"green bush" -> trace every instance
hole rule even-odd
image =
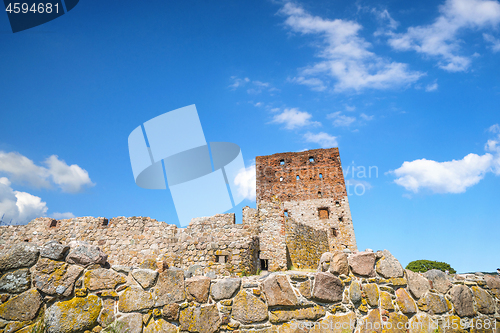
[[[444,272],[444,271],[448,270],[450,274],[454,274],[457,272],[450,265],[444,262],[440,262],[427,260],[417,260],[409,263],[405,268],[414,272],[427,272],[427,271],[432,269],[436,269],[440,270]]]

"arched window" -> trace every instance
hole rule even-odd
[[[285,162],[283,158],[281,161],[280,159],[280,165],[285,165]]]
[[[320,180],[321,179],[323,179],[323,176],[321,172],[319,175]]]
[[[296,177],[297,180],[300,180],[300,178],[298,174]]]
[[[310,163],[314,162],[314,158],[312,156],[310,157],[309,158],[309,162],[312,162]]]

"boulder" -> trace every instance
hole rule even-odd
[[[331,261],[330,262],[329,272],[335,275],[348,275],[349,273],[348,257],[346,253],[340,252],[335,252],[332,257]]]
[[[155,301],[154,306],[156,307],[160,307],[170,303],[179,302],[183,301],[186,298],[185,291],[184,274],[182,270],[177,270],[169,269],[160,273],[156,285],[152,290],[153,296]]]
[[[16,321],[26,321],[34,319],[43,301],[41,296],[36,289],[31,289],[24,292],[17,296],[11,298],[6,302],[0,305],[0,318],[7,320]]]
[[[351,269],[354,274],[362,276],[370,277],[375,276],[375,272],[374,268],[375,262],[376,257],[374,253],[370,252],[361,252],[359,253],[350,255],[348,258],[348,262]]]
[[[145,291],[138,287],[129,287],[119,296],[118,309],[121,312],[132,312],[144,310],[154,307],[154,300],[151,292]]]
[[[311,296],[311,290],[312,284],[310,279],[298,284],[298,289],[301,295],[305,297],[306,298],[310,298]]]
[[[429,312],[431,314],[441,314],[447,312],[452,308],[450,302],[441,295],[429,293],[417,303],[421,310]]]
[[[360,282],[355,281],[353,282],[352,282],[349,288],[349,293],[352,303],[356,304],[360,303],[362,298]]]
[[[494,314],[495,312],[495,304],[493,298],[484,290],[479,287],[475,286],[472,286],[472,289],[473,295],[477,305],[477,309],[480,313],[485,314]]]
[[[126,282],[126,277],[110,269],[100,268],[96,268],[98,269],[88,270],[84,275],[84,283],[85,287],[91,291],[107,289],[114,289],[118,284],[122,284]]]
[[[404,276],[404,272],[403,268],[397,259],[387,250],[383,250],[382,253],[383,254],[382,258],[377,261],[376,268],[377,273],[386,278],[399,278]]]
[[[70,248],[68,245],[63,245],[61,244],[57,241],[49,241],[41,247],[40,252],[40,256],[46,258],[48,258],[54,260],[62,260]]]
[[[489,275],[485,275],[484,278],[484,279],[486,283],[490,289],[500,289],[500,277],[496,276]]]
[[[113,331],[119,333],[142,333],[143,329],[142,325],[143,325],[142,315],[139,313],[131,313],[121,317],[116,321],[116,325],[117,329]]]
[[[225,279],[217,281],[216,283],[211,285],[211,294],[214,300],[217,301],[224,299],[232,298],[234,294],[238,291],[241,285],[241,278],[228,278],[230,279]]]
[[[325,272],[329,270],[330,264],[332,257],[332,253],[328,252],[326,252],[321,255],[319,264],[318,268],[318,272]]]
[[[51,295],[55,295],[68,296],[72,294],[76,281],[83,270],[83,268],[75,265],[70,265],[66,263],[45,258],[40,258],[33,272],[33,281],[36,288],[44,293]]]
[[[378,306],[379,298],[379,290],[377,284],[373,283],[371,283],[363,286],[363,292],[366,296],[367,303],[371,306],[374,307]]]
[[[203,305],[194,307],[190,307],[183,309],[180,313],[179,320],[180,326],[180,330],[184,331],[206,333],[213,333],[218,331],[221,322],[216,303],[209,305]]]
[[[417,307],[414,301],[411,297],[406,291],[405,289],[401,288],[396,291],[396,302],[398,305],[402,313],[407,314],[415,314],[417,311]]]
[[[14,271],[9,272],[3,275],[0,279],[0,292],[9,293],[16,293],[14,294],[20,293],[29,289],[31,285],[31,275],[29,269],[25,268],[21,268],[23,269],[18,269]]]
[[[335,276],[331,274],[326,272],[327,273],[316,273],[314,285],[312,292],[312,297],[318,300],[330,303],[341,301],[342,299],[344,287],[341,280]]]
[[[46,310],[45,317],[46,329],[48,333],[59,333],[82,332],[91,329],[95,326],[102,306],[101,301],[96,295],[90,295],[86,297],[76,297],[69,300],[55,303]]]
[[[450,294],[451,300],[453,304],[455,313],[461,317],[470,317],[475,316],[476,313],[473,306],[473,296],[471,291],[464,285],[456,285],[450,290]]]
[[[405,269],[407,278],[408,284],[409,289],[411,293],[415,298],[419,299],[428,292],[430,288],[430,284],[428,280],[424,277],[419,274],[414,272],[410,270],[406,270]]]
[[[262,284],[262,288],[267,298],[268,306],[294,306],[298,304],[297,298],[287,278],[287,276],[283,275],[272,275],[266,278]]]
[[[81,241],[73,241],[69,243],[70,249],[65,261],[71,264],[76,264],[85,267],[94,264],[98,264],[103,266],[106,262],[107,256],[99,247],[91,245],[85,242]]]
[[[185,280],[186,290],[188,300],[193,300],[199,303],[206,303],[208,300],[211,279],[207,277],[201,276],[196,276]]]
[[[131,273],[134,279],[140,284],[142,288],[146,289],[152,287],[156,282],[156,280],[158,276],[158,272],[154,270],[148,269],[134,269]]]
[[[390,311],[394,310],[394,306],[392,300],[391,294],[385,291],[381,291],[380,294],[380,305],[382,309]]]
[[[178,331],[176,326],[168,322],[163,319],[160,318],[156,320],[150,320],[149,324],[144,328],[143,333],[155,333],[159,332],[166,333],[177,333]]]
[[[33,266],[36,262],[38,258],[39,254],[39,248],[33,244],[25,242],[15,244],[4,250],[0,254],[0,271],[6,271],[19,268],[29,267]]]
[[[431,269],[433,270],[430,270],[425,273],[425,277],[430,281],[431,285],[431,289],[434,289],[440,293],[445,294],[446,294],[448,290],[452,287],[452,284],[445,273],[440,270],[435,269]]]
[[[233,301],[232,312],[232,317],[236,320],[244,324],[250,324],[264,321],[268,319],[268,307],[260,298],[248,293],[244,290],[241,290],[236,296]]]
[[[102,308],[100,313],[98,317],[98,323],[103,327],[105,327],[109,325],[115,321],[115,310],[114,312],[115,305],[115,301],[112,299],[103,299]]]

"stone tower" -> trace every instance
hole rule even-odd
[[[268,249],[272,248],[277,249],[282,244],[286,234],[286,222],[288,218],[316,230],[320,230],[327,236],[329,251],[335,251],[347,249],[353,251],[357,250],[353,226],[338,148],[318,149],[294,153],[279,153],[267,156],[256,156],[256,177],[257,205],[262,215],[267,216],[261,211],[279,211],[282,215],[282,226],[276,225],[270,234],[261,234],[261,251],[264,257],[271,259],[278,259]],[[264,229],[272,229],[266,223],[277,223],[278,216],[271,217],[268,213],[268,218],[263,220]],[[287,250],[286,256],[290,256]]]

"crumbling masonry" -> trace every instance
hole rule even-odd
[[[194,218],[186,229],[145,217],[118,217],[110,219],[87,217],[59,220],[47,218],[38,218],[23,226],[0,226],[0,250],[21,240],[41,245],[53,239],[65,244],[73,240],[84,241],[98,246],[109,255],[108,260],[110,264],[135,265],[147,260],[154,261],[159,265],[195,270],[201,270],[205,274],[217,276],[228,275],[254,274],[260,270],[278,271],[293,268],[316,269],[322,253],[347,249],[357,251],[354,232],[338,148],[330,148],[294,153],[283,153],[256,157],[257,210],[246,206],[243,210],[242,224],[235,224],[235,214],[220,214],[210,217]]]

